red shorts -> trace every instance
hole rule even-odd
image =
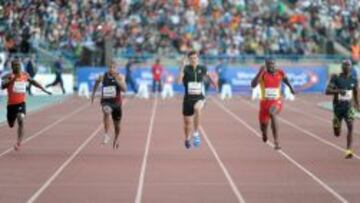
[[[270,118],[270,109],[274,106],[279,114],[283,107],[283,103],[281,99],[277,99],[279,100],[264,100],[260,101],[260,106],[259,119],[260,123],[262,123],[267,124]]]

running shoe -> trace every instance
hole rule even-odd
[[[274,143],[274,149],[276,150],[280,150],[281,148],[279,144],[280,143]]]
[[[265,144],[266,143],[268,139],[266,135],[262,135],[262,140]]]
[[[103,143],[104,145],[109,143],[110,139],[110,136],[106,134],[104,134]]]
[[[16,143],[14,147],[15,152],[16,151],[19,151],[21,147],[21,144],[20,143]]]
[[[351,159],[353,156],[353,151],[351,149],[347,149],[349,150],[346,150],[345,155],[345,159]]]
[[[191,144],[190,140],[186,139],[185,141],[185,145],[186,149],[190,149],[191,148]]]
[[[113,146],[114,149],[118,149],[119,147],[119,143],[114,143]]]
[[[199,147],[201,143],[201,139],[199,133],[194,133],[193,138],[193,144],[195,147]]]

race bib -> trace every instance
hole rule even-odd
[[[115,98],[116,96],[116,87],[114,86],[106,86],[108,87],[103,87],[103,97],[106,98]]]
[[[202,83],[198,82],[189,82],[188,85],[188,94],[191,95],[200,95],[202,92]]]
[[[344,95],[339,94],[339,100],[344,101],[348,101],[352,100],[353,92],[352,90],[346,90],[346,94]]]
[[[27,83],[24,81],[16,81],[14,82],[13,91],[16,93],[26,93],[26,87]]]
[[[280,94],[279,96],[279,89],[277,88],[265,88],[265,98],[270,99],[275,99],[279,98]]]

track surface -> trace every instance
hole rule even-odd
[[[73,97],[67,98],[64,102],[28,115],[26,122],[26,140],[21,152],[13,152],[16,131],[5,126],[0,126],[0,202],[165,202],[359,202],[360,196],[360,156],[350,160],[344,160],[345,135],[345,127],[341,138],[336,138],[332,135],[331,124],[331,112],[319,108],[316,103],[331,99],[320,95],[300,95],[294,102],[285,102],[285,107],[279,118],[281,152],[273,150],[271,143],[265,144],[260,140],[257,120],[258,103],[245,97],[236,97],[231,100],[221,101],[215,97],[210,98],[203,113],[201,133],[203,138],[201,147],[197,149],[185,150],[183,143],[184,138],[182,126],[181,107],[181,99],[161,100],[156,99],[146,100],[128,99],[124,107],[119,150],[113,150],[110,145],[101,145],[102,136],[101,113],[98,104],[90,105],[88,101]],[[359,124],[355,123],[354,150],[359,153]]]

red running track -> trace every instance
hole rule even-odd
[[[101,113],[98,105],[89,105],[88,101],[73,97],[51,108],[31,114],[27,117],[26,134],[27,141],[20,152],[11,151],[15,138],[15,130],[2,126],[0,140],[0,202],[164,202],[358,202],[360,195],[359,159],[344,160],[345,135],[337,139],[332,136],[330,123],[331,113],[318,108],[316,103],[330,98],[319,96],[300,96],[295,102],[285,102],[285,107],[279,118],[281,151],[274,151],[270,143],[265,144],[260,140],[257,119],[258,104],[243,97],[238,97],[228,101],[221,101],[214,97],[209,100],[203,113],[202,128],[202,146],[198,149],[185,150],[183,146],[183,136],[180,98],[168,100],[145,100],[129,99],[125,106],[119,150],[113,150],[110,145],[102,145]],[[354,135],[354,145],[357,152],[359,147],[358,137]]]

